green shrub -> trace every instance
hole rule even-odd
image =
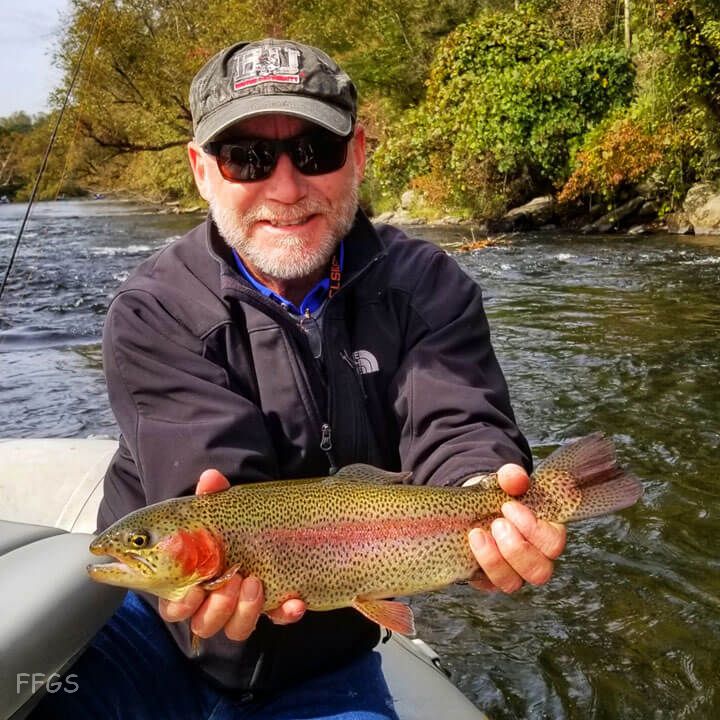
[[[572,149],[582,136],[609,111],[630,101],[635,72],[625,52],[605,44],[569,50],[540,19],[529,13],[491,13],[460,27],[441,42],[430,72],[426,100],[405,115],[392,136],[377,149],[371,168],[378,178],[377,184],[387,193],[396,193],[410,184],[423,189],[430,202],[443,198],[447,204],[475,215],[495,215],[503,211],[506,205],[553,186],[566,177]]]
[[[649,29],[638,35],[639,51],[634,59],[638,69],[635,99],[632,104],[611,116],[586,135],[574,160],[572,171],[558,198],[563,201],[600,198],[611,204],[627,186],[646,180],[653,195],[664,209],[675,209],[680,206],[689,186],[697,180],[715,180],[720,173],[720,121],[712,103],[708,102],[707,90],[712,84],[703,81],[703,73],[689,74],[684,34],[661,28]]]

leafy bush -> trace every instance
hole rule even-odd
[[[688,88],[706,103],[710,111],[720,120],[720,19],[718,12],[717,0],[659,0],[657,14],[665,34],[665,39],[674,50],[674,61],[684,77]]]
[[[558,183],[567,175],[571,149],[587,131],[611,110],[629,102],[635,72],[625,52],[605,44],[579,49],[567,49],[542,20],[530,13],[501,14],[490,13],[460,27],[441,42],[429,75],[426,101],[407,113],[396,129],[393,137],[380,145],[372,163],[379,185],[386,193],[396,193],[411,183],[424,190],[429,200],[444,199],[449,204],[477,216],[497,215],[508,204]]]

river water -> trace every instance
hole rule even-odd
[[[645,480],[645,495],[636,508],[570,527],[568,546],[550,583],[542,588],[527,587],[511,596],[481,594],[462,586],[412,600],[420,634],[437,649],[461,689],[494,719],[585,718],[720,718],[720,238],[681,237],[579,237],[551,234],[519,236],[481,250],[459,253],[459,243],[470,238],[468,228],[416,228],[412,231],[445,247],[484,289],[496,350],[508,378],[518,418],[539,459],[568,439],[600,429],[616,439],[621,459]],[[159,215],[130,204],[96,201],[40,203],[35,207],[8,286],[0,305],[0,437],[59,437],[114,436],[116,429],[105,396],[99,346],[103,316],[113,291],[139,261],[195,224],[198,217]],[[0,270],[6,266],[23,207],[0,205]]]

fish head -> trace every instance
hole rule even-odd
[[[165,599],[176,600],[182,599],[192,587],[220,575],[224,568],[225,561],[222,541],[208,529],[201,526],[158,529],[140,513],[119,521],[99,535],[90,545],[90,551],[95,555],[113,557],[116,562],[89,565],[87,569],[91,578],[98,582],[149,592]]]

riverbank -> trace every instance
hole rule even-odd
[[[541,196],[510,210],[501,218],[482,222],[450,215],[433,218],[420,195],[413,190],[405,192],[397,209],[379,214],[374,220],[391,224],[410,225],[436,224],[441,225],[470,225],[478,227],[482,235],[522,231],[555,230],[585,234],[603,234],[620,233],[632,235],[664,234],[677,235],[695,234],[702,235],[720,235],[720,184],[698,183],[690,188],[680,210],[667,212],[649,186],[641,186],[624,196],[618,205],[611,207],[599,202],[587,206],[583,204],[561,204],[551,195]]]

